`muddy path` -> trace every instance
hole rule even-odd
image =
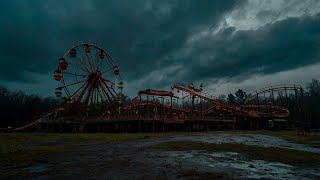
[[[77,179],[154,179],[197,179],[200,177],[204,179],[315,179],[320,177],[320,166],[292,165],[276,162],[265,161],[247,157],[235,152],[230,151],[226,152],[211,152],[191,150],[187,151],[169,151],[151,148],[150,146],[164,142],[177,141],[199,141],[211,143],[241,143],[251,145],[279,147],[307,151],[320,154],[320,149],[308,145],[293,143],[277,137],[264,135],[240,134],[219,133],[211,134],[201,134],[178,135],[172,135],[135,141],[116,143],[90,143],[82,144],[76,148],[67,151],[62,154],[50,157],[50,163],[39,164],[29,168],[30,171],[40,171],[48,172],[36,177],[36,179],[64,179],[68,178]]]

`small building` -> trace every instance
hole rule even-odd
[[[274,120],[269,120],[269,128],[272,130],[282,130],[287,129],[287,120],[283,119],[272,119]]]

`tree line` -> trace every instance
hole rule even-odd
[[[0,126],[1,128],[14,127],[24,124],[28,122],[57,106],[62,102],[60,100],[53,97],[42,97],[38,95],[28,95],[21,91],[9,91],[5,86],[0,86],[0,116],[1,114]]]

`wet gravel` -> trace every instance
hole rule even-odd
[[[225,179],[315,179],[320,177],[320,166],[293,165],[286,164],[253,159],[249,159],[241,154],[234,152],[217,152],[209,153],[205,151],[167,151],[149,148],[152,145],[165,142],[176,141],[196,141],[212,143],[241,143],[249,145],[255,145],[267,147],[280,147],[320,153],[320,148],[313,147],[308,145],[289,142],[278,137],[263,135],[224,133],[216,133],[212,134],[208,133],[199,134],[179,135],[171,135],[163,137],[146,139],[137,141],[117,143],[99,144],[85,144],[71,151],[67,151],[62,155],[53,157],[56,163],[48,165],[44,168],[50,168],[50,173],[38,176],[36,179],[63,179],[67,178],[82,179],[176,179],[190,179],[187,177],[181,176],[181,172],[188,170],[207,173],[221,173],[226,174]]]

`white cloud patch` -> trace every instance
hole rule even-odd
[[[306,15],[312,16],[320,12],[320,1],[316,0],[302,0],[304,1],[298,0],[267,0],[261,1],[253,0],[249,0],[246,6],[241,7],[243,8],[236,9],[229,14],[227,14],[225,18],[220,27],[234,27],[238,30],[255,30],[266,25],[267,24],[272,23],[283,20],[287,18],[294,17],[298,17]]]
[[[320,13],[320,0],[248,0],[248,3],[239,8],[236,8],[232,11],[224,16],[218,24],[213,26],[212,25],[208,25],[209,28],[202,28],[200,31],[195,33],[188,39],[187,44],[193,43],[200,39],[204,38],[210,35],[213,36],[217,34],[221,30],[232,27],[235,28],[235,32],[241,30],[256,30],[268,24],[271,24],[292,17],[299,17],[307,15],[313,16]]]
[[[235,78],[236,79],[221,79],[217,81],[215,78],[212,82],[208,82],[205,91],[213,95],[217,96],[221,94],[227,95],[229,93],[234,93],[237,89],[242,89],[248,93],[255,91],[268,86],[286,84],[295,84],[305,86],[305,82],[310,82],[313,78],[320,79],[320,63],[303,67],[295,69],[276,73],[267,75],[258,75],[260,74],[253,75],[245,79],[246,80],[239,81]]]

